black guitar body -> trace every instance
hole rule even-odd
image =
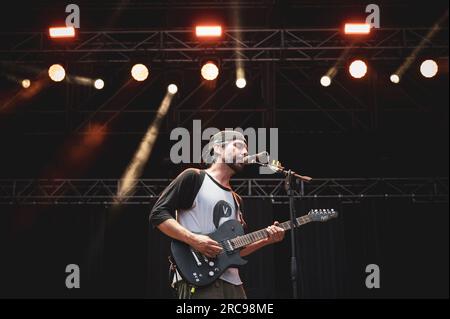
[[[215,258],[209,258],[195,251],[188,245],[182,242],[176,240],[172,241],[171,247],[171,251],[178,270],[182,277],[188,282],[198,286],[205,286],[210,284],[220,277],[223,272],[229,267],[237,267],[245,264],[248,262],[241,258],[239,253],[241,249],[234,249],[228,240],[239,236],[244,235],[244,231],[240,223],[236,220],[230,220],[225,222],[214,232],[208,235],[208,236],[222,245],[223,249],[221,253]]]

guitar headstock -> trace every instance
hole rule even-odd
[[[312,221],[324,222],[329,220],[330,219],[335,218],[338,216],[338,212],[336,210],[332,209],[311,209],[308,214]]]

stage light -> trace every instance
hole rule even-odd
[[[75,31],[74,27],[52,27],[50,28],[49,29],[49,33],[51,38],[65,38],[74,37],[75,35]]]
[[[344,29],[344,33],[347,34],[368,34],[370,33],[371,25],[366,23],[346,23]]]
[[[29,79],[23,79],[21,83],[22,87],[26,89],[30,87],[31,83]]]
[[[361,60],[355,60],[350,64],[349,69],[350,74],[355,78],[360,78],[364,77],[367,72],[367,67],[366,63]]]
[[[99,90],[104,88],[104,81],[101,79],[96,79],[94,83],[94,87]]]
[[[420,67],[420,71],[423,76],[427,78],[431,78],[433,77],[437,74],[438,70],[438,66],[436,62],[433,60],[429,59],[424,61],[423,61]]]
[[[218,69],[217,65],[210,61],[209,61],[203,65],[201,69],[201,74],[204,79],[209,81],[212,80],[216,79],[219,73],[219,69]]]
[[[245,87],[246,85],[246,79],[244,78],[240,78],[236,80],[236,86],[241,89]]]
[[[220,37],[222,34],[222,27],[220,26],[196,26],[196,36],[199,37]]]
[[[396,84],[400,82],[400,77],[396,74],[392,74],[390,77],[391,82],[392,82]]]
[[[62,81],[65,77],[65,71],[63,67],[59,64],[53,64],[53,65],[49,67],[48,72],[49,76],[53,81],[58,82]]]
[[[167,89],[169,93],[173,95],[177,93],[178,89],[176,85],[174,84],[170,84]]]
[[[235,83],[237,87],[241,89],[245,87],[247,82],[246,83],[245,70],[242,65],[242,63],[237,63],[236,76],[236,81]]]
[[[321,85],[325,87],[328,87],[331,83],[331,79],[330,77],[325,75],[326,76],[322,76],[320,80]]]
[[[142,64],[136,64],[132,67],[131,71],[132,77],[137,81],[142,81],[146,80],[149,74],[149,72],[146,66]]]

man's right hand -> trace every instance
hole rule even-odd
[[[194,233],[191,241],[190,246],[204,255],[211,258],[214,258],[222,251],[222,247],[219,245],[220,244],[209,237],[205,235],[195,234]]]

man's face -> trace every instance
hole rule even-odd
[[[242,171],[245,165],[243,162],[243,158],[248,155],[247,145],[242,140],[235,140],[237,141],[230,142],[225,145],[222,156],[222,161],[228,164],[236,173]]]

